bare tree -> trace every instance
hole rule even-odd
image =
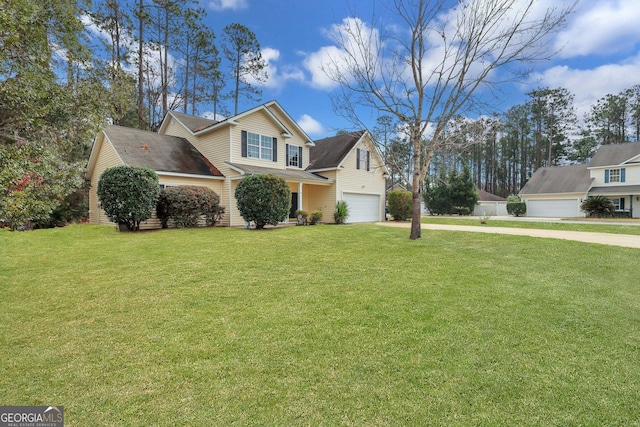
[[[420,219],[420,207],[422,183],[436,149],[447,142],[441,135],[451,119],[479,102],[476,92],[481,88],[496,89],[499,82],[522,77],[526,71],[517,66],[553,56],[549,49],[550,36],[562,26],[567,15],[575,6],[574,2],[560,7],[540,10],[539,0],[462,0],[453,8],[447,8],[452,2],[445,0],[394,0],[392,15],[403,21],[400,31],[380,34],[375,28],[386,28],[381,25],[370,27],[357,18],[345,20],[341,28],[332,34],[343,55],[334,56],[324,69],[327,76],[339,84],[341,89],[333,98],[334,108],[338,113],[360,125],[357,112],[360,107],[374,108],[397,119],[406,132],[412,151],[412,180],[413,206],[410,239],[421,238]]]

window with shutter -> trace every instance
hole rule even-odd
[[[254,158],[273,161],[277,161],[277,138],[250,132],[242,131],[242,157]]]
[[[286,144],[287,156],[287,160],[286,165],[292,167],[302,167],[302,162],[301,157],[302,151],[302,147]]]

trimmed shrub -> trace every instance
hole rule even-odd
[[[506,208],[508,214],[518,217],[526,214],[526,203],[521,200],[519,196],[515,195],[510,195],[507,199],[507,203]]]
[[[160,191],[156,208],[158,218],[160,219],[163,228],[167,228],[170,219],[174,227],[198,227],[200,219],[204,220],[204,224],[208,226],[213,226],[221,220],[224,214],[224,208],[220,206],[220,200],[218,194],[209,188],[200,186],[177,186],[164,188]]]
[[[271,174],[264,175],[251,175],[244,178],[238,185],[235,191],[235,195],[237,202],[237,206],[243,219],[248,222],[254,222],[257,229],[263,229],[265,225],[270,224],[274,226],[288,218],[291,206],[291,192],[288,185],[284,179]]]
[[[126,224],[127,228],[132,231],[139,230],[140,223],[150,218],[156,205],[159,187],[157,174],[152,169],[127,166],[117,166],[105,170],[98,182],[97,193],[101,206],[110,220],[118,224]]]
[[[311,212],[311,215],[309,221],[310,225],[314,225],[321,221],[323,217],[323,212],[320,210],[315,210]]]
[[[453,206],[452,211],[453,214],[462,215],[460,216],[465,215],[465,216],[470,215],[471,211],[468,206]]]
[[[334,212],[334,220],[336,224],[344,224],[349,215],[348,208],[348,204],[344,201],[338,201],[336,204],[336,208]]]
[[[404,221],[412,217],[412,193],[407,191],[397,190],[393,190],[388,193],[387,197],[389,213],[395,221]]]
[[[581,210],[585,211],[588,216],[605,217],[612,216],[615,212],[615,206],[610,199],[604,196],[597,195],[595,196],[590,196],[585,199],[580,206]]]

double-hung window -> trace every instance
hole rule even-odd
[[[370,170],[370,151],[366,150],[357,149],[356,156],[356,168],[368,171]]]
[[[290,167],[295,167],[302,168],[302,147],[294,145],[286,145],[287,152],[287,156],[286,165]]]
[[[621,183],[625,182],[625,168],[620,168],[618,169],[609,169],[605,170],[605,183]]]
[[[242,131],[242,157],[252,158],[273,161],[277,161],[277,139],[273,137],[246,131]]]

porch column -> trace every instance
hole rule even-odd
[[[303,207],[303,196],[302,189],[303,185],[300,181],[298,184],[298,209],[302,209]]]

